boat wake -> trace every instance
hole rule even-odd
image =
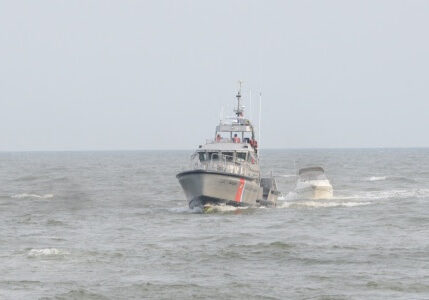
[[[280,202],[277,207],[279,208],[300,207],[327,208],[336,207],[353,207],[357,206],[368,205],[372,203],[368,201],[347,201],[360,198],[337,197],[333,197],[326,199],[319,199],[317,200],[309,198],[306,199],[301,197],[302,196],[295,192],[289,192],[285,197],[279,198]]]
[[[320,199],[302,198],[295,191],[290,192],[284,196],[279,197],[276,208],[301,208],[305,207],[314,208],[356,207],[376,204],[381,201],[396,199],[420,198],[429,198],[429,189],[413,189],[409,190],[403,189],[394,189],[396,190],[376,191],[360,191],[350,195],[341,195],[341,191],[334,197],[327,199]],[[223,204],[218,205],[207,205],[202,208],[198,207],[191,209],[187,207],[182,207],[170,209],[170,211],[178,213],[204,213],[208,214],[215,213],[226,213],[247,210],[251,207],[239,207]],[[257,207],[254,209],[265,209],[266,207],[262,206],[261,207]]]
[[[221,205],[205,205],[203,210],[205,214],[206,213],[222,213],[229,212],[240,211],[248,209],[250,207],[244,206],[245,207],[241,206],[240,207],[229,205],[223,204],[219,204]]]
[[[191,209],[192,208],[186,207],[174,207],[176,208],[171,208],[167,210],[173,213],[194,214],[203,213],[203,209],[200,207],[195,207]]]
[[[429,189],[425,188],[426,189],[417,188],[413,189],[396,189],[392,190],[372,191],[362,191],[352,195],[337,196],[332,199],[350,200],[354,199],[358,199],[371,201],[380,200],[400,199],[415,198],[429,198]]]
[[[291,201],[285,202],[283,203],[278,206],[279,208],[300,207],[324,208],[339,207],[353,207],[357,206],[368,205],[372,203],[370,202],[347,202],[327,201],[323,201],[317,200],[315,201]]]
[[[203,207],[195,207],[191,209],[192,208],[186,207],[179,207],[167,209],[171,212],[174,213],[195,214],[204,214],[221,213],[236,212],[246,210],[250,208],[251,207],[244,206],[240,206],[240,207],[224,204],[208,204]]]
[[[276,206],[280,208],[299,207],[312,207],[316,208],[321,207],[351,207],[375,204],[380,201],[393,200],[393,199],[424,198],[429,198],[429,189],[413,189],[409,190],[405,189],[394,189],[396,190],[376,191],[361,191],[351,195],[338,195],[328,199],[315,200],[310,198],[304,199],[299,196],[296,192],[289,192],[286,196],[279,198],[280,203]]]

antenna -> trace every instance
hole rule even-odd
[[[249,91],[249,98],[250,114],[250,118],[248,119],[252,120],[253,115],[252,102],[252,93],[250,89]]]
[[[262,99],[262,92],[260,92],[259,95],[259,115],[258,122],[259,120],[258,130],[259,132],[258,133],[259,145],[262,145],[261,144],[261,115]],[[260,146],[259,147],[260,150]]]

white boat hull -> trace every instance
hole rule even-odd
[[[295,191],[296,193],[299,198],[308,199],[329,199],[333,197],[333,190],[332,186],[325,186],[309,185],[305,187],[297,188]]]

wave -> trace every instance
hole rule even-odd
[[[422,189],[417,188],[415,189],[402,189],[388,190],[380,191],[362,192],[358,192],[353,195],[347,195],[341,196],[337,195],[332,199],[339,200],[349,200],[353,199],[372,200],[379,200],[397,198],[395,199],[414,198],[425,198],[429,197],[429,189],[426,188]]]
[[[207,213],[229,212],[246,209],[250,208],[248,207],[244,207],[240,206],[240,207],[223,204],[219,205],[205,205],[204,208],[204,212]]]
[[[52,194],[46,194],[42,195],[34,194],[23,193],[19,194],[16,194],[11,196],[11,198],[21,199],[22,198],[34,198],[45,199],[52,198],[55,196]]]
[[[54,299],[86,299],[101,300],[110,299],[110,298],[101,294],[94,293],[84,289],[74,289],[76,290],[71,290],[65,293],[57,294]]]
[[[365,179],[368,181],[384,181],[389,177],[385,176],[372,176]]]
[[[429,188],[423,189],[413,189],[409,190],[405,189],[401,189],[378,191],[357,191],[351,195],[338,195],[338,192],[334,197],[327,199],[321,199],[317,200],[313,199],[306,199],[300,198],[296,192],[290,192],[284,196],[280,196],[278,199],[277,208],[302,207],[324,208],[335,207],[354,207],[374,204],[380,201],[394,199],[421,198],[429,198]],[[203,208],[205,209],[197,208],[192,209],[185,207],[171,208],[170,211],[178,213],[218,213],[238,211],[249,209],[249,207],[239,207],[222,204],[224,205],[208,205]],[[259,207],[259,209],[265,209],[265,207]]]
[[[295,200],[299,198],[297,193],[293,191],[292,191],[288,193],[284,196],[283,195],[279,197],[278,198],[279,201],[286,201]]]
[[[40,179],[40,177],[31,175],[25,175],[27,176],[23,176],[15,179],[17,181],[32,181]]]
[[[195,207],[192,209],[186,206],[181,207],[169,208],[168,211],[175,213],[202,213],[203,211],[204,210],[200,207]]]
[[[285,174],[281,175],[276,176],[278,177],[289,178],[293,177],[297,177],[297,175],[295,174]]]
[[[50,256],[65,255],[70,254],[69,252],[62,250],[54,248],[46,248],[44,249],[32,249],[28,252],[28,256],[31,257]]]
[[[244,206],[240,206],[240,207],[224,204],[219,204],[217,205],[205,205],[203,208],[199,207],[190,208],[188,207],[181,207],[169,208],[168,211],[175,213],[189,213],[193,214],[206,213],[218,213],[229,212],[248,209],[250,207]]]
[[[281,208],[296,207],[302,206],[307,207],[320,208],[341,207],[353,207],[367,205],[371,204],[371,202],[336,202],[328,201],[330,202],[314,201],[295,201],[293,202],[286,202],[277,207]]]
[[[48,219],[46,223],[47,225],[54,226],[63,226],[66,224],[63,222],[58,220],[52,219]]]
[[[429,198],[429,188],[416,188],[412,189],[397,189],[389,190],[367,191],[355,191],[337,190],[332,198],[329,198],[330,201],[337,202],[344,202],[344,200],[359,200],[372,201],[390,199],[422,198]],[[300,197],[300,195],[293,191],[283,196],[278,198],[279,201],[287,201],[291,202],[298,200],[306,200],[313,201],[314,199],[309,198],[305,199]],[[315,201],[321,202],[328,199],[321,199]]]
[[[392,181],[406,183],[414,183],[419,182],[414,178],[412,178],[404,176],[372,176],[370,177],[365,177],[364,180],[367,181],[373,182],[380,181]]]

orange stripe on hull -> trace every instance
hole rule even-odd
[[[240,182],[237,189],[235,197],[235,201],[237,202],[241,202],[242,200],[243,192],[245,184],[245,179],[241,178],[240,177]]]

